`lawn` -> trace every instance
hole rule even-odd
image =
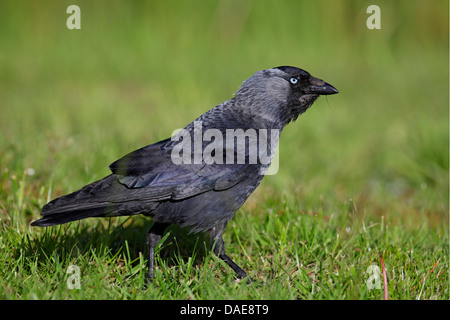
[[[0,5],[0,299],[383,299],[386,292],[389,299],[449,299],[449,1],[376,1],[381,10],[381,29],[369,30],[366,25],[368,2],[355,0],[293,1],[135,1],[1,1]],[[228,255],[256,281],[252,284],[237,280],[231,269],[207,249],[208,237],[171,225],[156,254],[156,280],[147,284],[145,239],[152,220],[141,216],[89,220],[43,229],[29,226],[39,216],[41,207],[50,200],[109,174],[108,165],[128,152],[170,136],[173,130],[183,127],[199,115],[231,97],[243,81],[258,70],[293,64],[334,85],[341,93],[319,99],[312,108],[284,129],[279,144],[279,172],[267,177],[230,222],[224,235]],[[66,7],[76,3],[81,9],[81,30],[68,30]],[[79,269],[79,289],[70,289],[72,264]],[[387,288],[376,276],[386,270]]]

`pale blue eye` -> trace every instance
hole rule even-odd
[[[291,78],[290,79],[290,83],[295,84],[298,82],[298,79],[294,77],[293,77]]]

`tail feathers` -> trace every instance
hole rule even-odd
[[[114,175],[110,175],[102,179],[94,182],[73,193],[60,197],[51,201],[42,208],[42,218],[32,223],[31,225],[44,227],[56,225],[92,217],[99,217],[122,216],[140,214],[151,215],[158,203],[150,200],[145,201],[146,190],[140,189],[129,189],[119,183]]]
[[[105,208],[90,208],[88,209],[79,209],[65,212],[61,212],[48,215],[44,215],[41,219],[35,221],[30,225],[34,226],[47,227],[66,223],[91,217],[102,217],[107,216],[108,210]]]
[[[90,217],[101,217],[106,215],[114,209],[108,201],[102,196],[102,191],[111,187],[115,183],[113,178],[111,175],[92,183],[75,192],[63,196],[53,200],[45,205],[42,209],[41,215],[44,216],[30,225],[43,227],[61,224],[73,221],[84,219]]]
[[[62,207],[57,210],[53,208],[50,214],[46,213],[44,209],[42,213],[43,217],[30,225],[37,226],[44,227],[62,224],[92,217],[106,217],[125,216],[141,214],[148,215],[152,215],[155,209],[158,205],[158,203],[145,203],[133,201],[121,203],[95,203],[79,204]]]

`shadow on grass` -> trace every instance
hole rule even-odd
[[[150,219],[138,216],[123,218],[113,218],[96,221],[92,219],[76,222],[70,224],[45,228],[29,234],[25,237],[20,250],[16,251],[16,258],[23,254],[28,257],[35,257],[37,265],[46,265],[49,261],[64,263],[75,263],[79,259],[84,259],[90,261],[100,258],[110,263],[118,263],[125,259],[133,267],[140,263],[141,254],[146,265],[148,254],[146,239],[147,233],[153,223]],[[179,264],[176,262],[181,259],[186,262],[192,257],[194,266],[202,264],[206,255],[208,254],[209,238],[207,234],[189,234],[189,230],[173,224],[166,229],[165,235],[160,243],[159,256],[169,267]]]

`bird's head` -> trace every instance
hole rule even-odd
[[[256,116],[260,116],[277,121],[283,126],[291,121],[295,121],[297,117],[308,109],[320,95],[329,95],[338,93],[338,90],[326,82],[313,76],[306,71],[299,68],[288,66],[281,66],[275,68],[258,71],[251,77],[244,82],[236,94],[236,97],[246,102],[252,114]]]

